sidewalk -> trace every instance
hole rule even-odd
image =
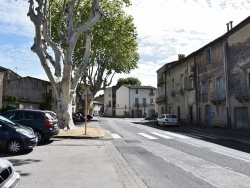
[[[76,125],[76,128],[71,130],[66,130],[60,129],[59,134],[53,137],[58,138],[66,138],[83,139],[99,139],[103,137],[103,133],[99,125],[99,122],[97,118],[93,118],[92,120],[88,121],[87,120],[86,133],[85,135],[85,122],[78,122],[74,125]]]

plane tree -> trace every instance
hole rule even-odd
[[[92,31],[94,38],[92,42],[92,48],[93,52],[91,56],[89,61],[90,63],[86,73],[82,78],[83,81],[87,78],[90,89],[94,97],[98,91],[103,90],[107,87],[111,85],[113,77],[116,74],[123,73],[128,74],[133,69],[137,68],[137,63],[140,57],[137,51],[138,49],[138,44],[136,40],[137,36],[137,32],[133,22],[133,18],[125,13],[124,8],[124,4],[122,0],[115,0],[111,1],[100,1],[100,5],[104,11],[104,17],[93,27]],[[80,53],[75,56],[76,62],[80,62],[81,58],[81,51],[78,52]],[[131,2],[127,1],[125,5],[129,6]],[[82,43],[78,43],[79,47],[83,44]]]
[[[33,23],[34,24],[35,32],[34,43],[31,48],[32,51],[37,54],[41,64],[45,71],[54,89],[56,96],[58,121],[61,128],[67,128],[69,129],[74,128],[74,124],[72,120],[72,101],[76,93],[77,86],[83,74],[89,65],[89,59],[92,52],[91,50],[92,34],[91,28],[99,21],[103,14],[98,4],[98,0],[56,0],[52,1],[44,0],[28,0],[29,8],[28,15]],[[75,55],[80,49],[76,48],[78,40],[83,38],[85,39],[80,41],[84,44],[81,47],[85,49],[81,51],[81,57],[78,62],[77,67],[74,59]],[[56,19],[58,23],[54,23]]]

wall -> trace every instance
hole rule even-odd
[[[250,120],[249,121],[250,113],[250,94],[249,90],[250,72],[250,34],[249,36],[250,30],[250,24],[247,24],[242,28],[235,33],[228,37],[228,54],[229,86],[229,98],[231,123],[231,127],[235,129],[238,128],[242,128],[238,124],[236,117],[236,109],[240,108],[244,108],[247,112],[244,118],[245,124],[244,129],[250,129],[250,124],[249,126]],[[247,91],[243,96],[238,95],[241,90]]]
[[[183,60],[181,62],[172,67],[168,69],[166,73],[167,99],[167,106],[166,113],[170,113],[175,114],[180,118],[182,124],[192,123],[195,123],[196,119],[196,102],[194,86],[194,67],[195,69],[194,62],[194,58],[191,58]]]
[[[113,110],[112,105],[112,87],[108,87],[110,88],[106,88],[104,91],[104,116],[112,116],[112,108]],[[111,102],[111,106],[109,106],[109,101]]]
[[[130,107],[129,102],[130,98],[129,93],[129,89],[127,87],[123,86],[121,86],[118,90],[117,88],[116,95],[116,116],[119,117],[125,117],[125,110],[128,114]]]

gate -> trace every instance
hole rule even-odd
[[[234,119],[235,125],[237,129],[249,129],[249,123],[248,112],[248,108],[246,107],[236,107],[234,113],[235,113],[235,117]]]

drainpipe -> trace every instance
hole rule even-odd
[[[165,113],[167,113],[167,107],[168,103],[167,96],[167,75],[165,71],[164,70],[164,76],[165,84],[164,88],[165,86],[165,102],[166,100],[165,105]],[[165,70],[166,70],[166,64],[164,69]],[[162,113],[163,113],[163,112],[162,111]]]
[[[199,112],[200,114],[199,109],[199,93],[198,82],[199,84],[198,79],[198,66],[196,60],[196,56],[194,56],[194,63],[195,67],[194,74],[194,82],[195,92],[196,108],[196,113],[197,111],[196,118],[196,125],[198,126],[200,122],[199,121]]]
[[[223,41],[224,62],[224,66],[225,78],[226,79],[225,82],[226,82],[225,86],[226,101],[227,117],[227,127],[228,129],[231,128],[231,118],[230,107],[230,103],[228,93],[229,92],[228,87],[228,71],[227,60],[228,52],[227,50],[228,42],[226,37]]]

